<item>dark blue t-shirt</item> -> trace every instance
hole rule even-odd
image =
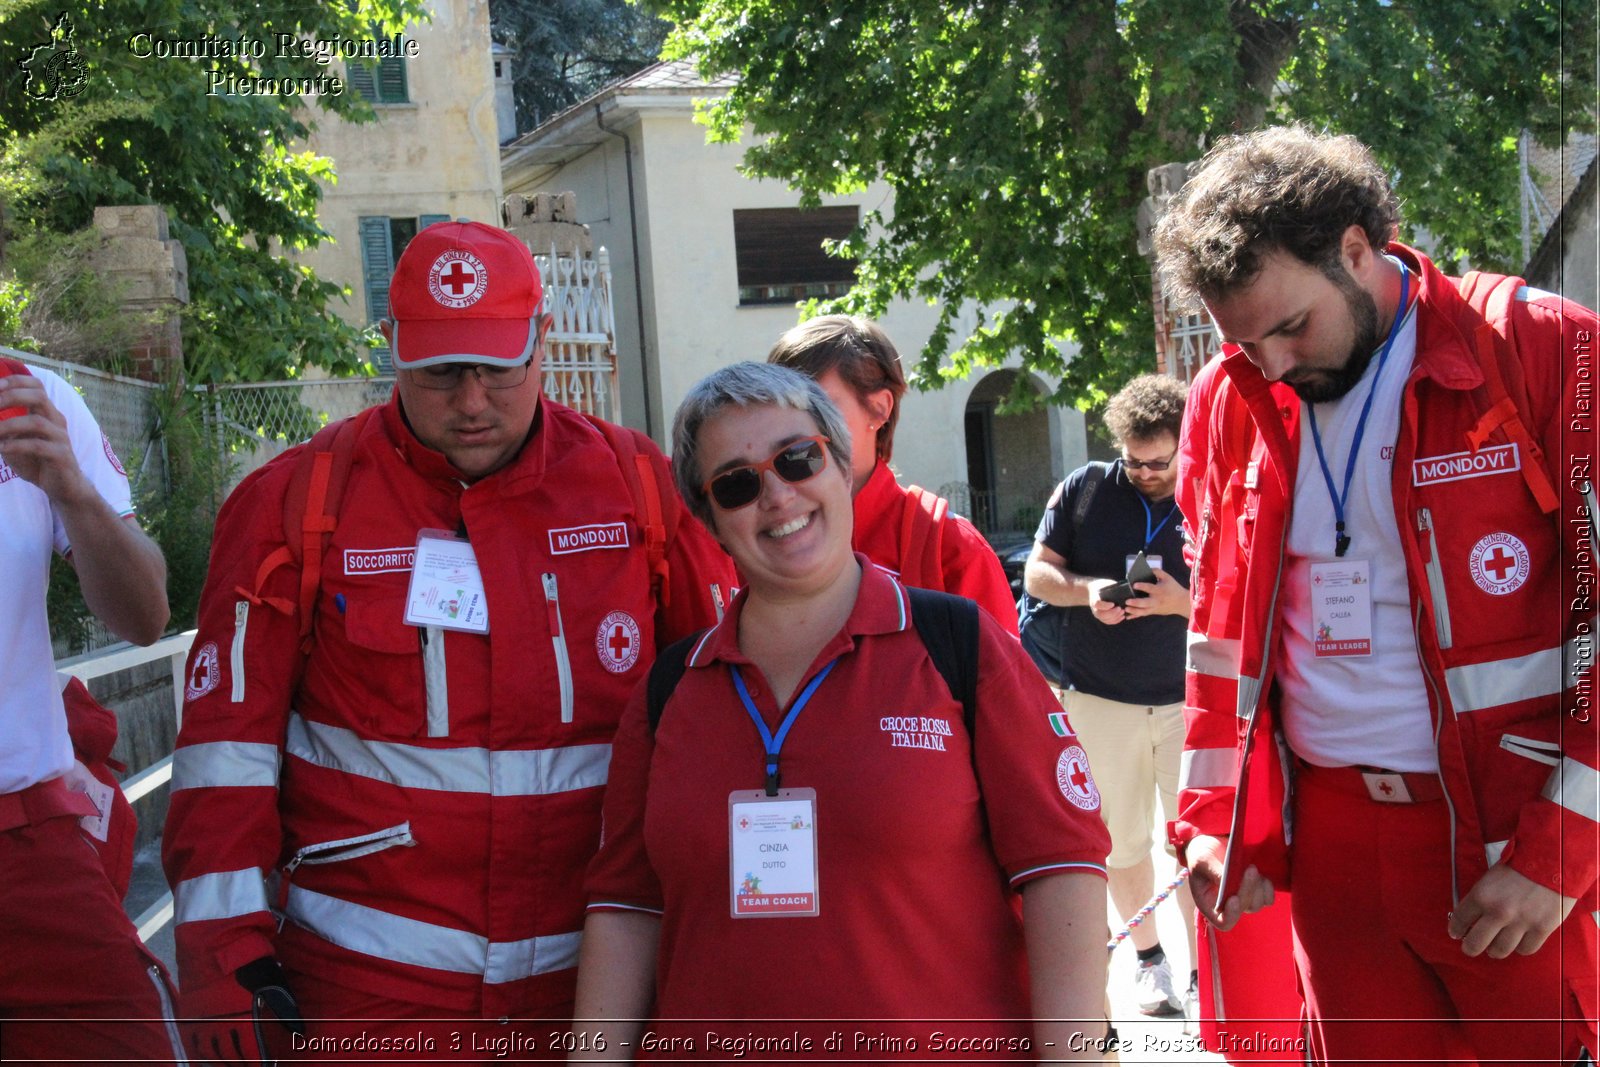
[[[1072,521],[1088,466],[1073,472],[1051,496],[1035,539],[1062,556],[1069,571],[1086,577],[1124,580],[1127,557],[1142,550],[1162,557],[1162,569],[1187,588],[1191,575],[1183,554],[1184,537],[1175,499],[1148,503],[1127,478],[1120,460],[1100,465],[1105,473],[1077,530]],[[1064,669],[1071,687],[1102,698],[1130,704],[1159,705],[1183,700],[1187,619],[1178,615],[1129,619],[1111,627],[1096,621],[1087,606],[1067,608]],[[1146,526],[1159,528],[1146,544]]]

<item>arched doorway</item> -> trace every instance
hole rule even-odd
[[[1022,372],[1002,368],[987,375],[975,386],[964,411],[964,423],[968,479],[971,495],[970,517],[980,530],[991,537],[1006,533],[1030,533],[1035,529],[1054,482],[1049,414],[1041,404],[1021,413],[1000,411]],[[1026,385],[1035,395],[1043,397],[1048,391],[1034,375],[1026,374]]]

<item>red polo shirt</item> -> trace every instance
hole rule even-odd
[[[763,744],[732,683],[729,665],[738,665],[757,708],[774,733],[783,719],[762,673],[739,650],[736,637],[746,593],[736,598],[722,623],[701,639],[653,737],[646,719],[644,686],[635,691],[616,738],[605,808],[605,841],[587,879],[591,910],[645,910],[663,915],[657,977],[657,1014],[668,1019],[1014,1019],[1022,1022],[988,1025],[990,1033],[1028,1035],[1029,1003],[1016,887],[1037,876],[1087,870],[1101,873],[1109,843],[1075,738],[1057,735],[1059,706],[1016,642],[982,612],[975,749],[955,700],[912,626],[904,587],[858,553],[864,572],[856,604],[843,629],[820,652],[800,688],[836,657],[839,661],[797,718],[781,750],[782,784],[817,790],[819,913],[816,917],[730,918],[729,793],[763,786]],[[928,730],[906,731],[907,719]]]

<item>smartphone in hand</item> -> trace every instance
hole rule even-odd
[[[1142,550],[1136,556],[1128,568],[1127,579],[1121,583],[1100,589],[1099,599],[1121,606],[1129,599],[1145,597],[1149,594],[1133,589],[1133,583],[1152,583],[1157,581],[1157,577],[1147,561],[1146,555]]]

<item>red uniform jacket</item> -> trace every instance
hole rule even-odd
[[[1429,690],[1441,779],[1454,819],[1454,895],[1458,899],[1497,861],[1580,902],[1562,931],[1566,971],[1591,1021],[1595,1012],[1597,829],[1597,735],[1592,709],[1595,623],[1592,462],[1594,454],[1593,363],[1598,322],[1592,311],[1527,288],[1509,306],[1514,352],[1503,346],[1499,363],[1507,404],[1496,404],[1477,351],[1484,318],[1425,257],[1398,244],[1389,249],[1414,267],[1420,286],[1416,363],[1406,384],[1392,482],[1423,671]],[[1230,872],[1253,864],[1278,887],[1286,887],[1285,756],[1272,702],[1281,571],[1298,459],[1299,400],[1289,388],[1267,382],[1241,352],[1226,351],[1216,405],[1243,404],[1256,431],[1247,463],[1229,454],[1223,415],[1213,414],[1193,591],[1196,608],[1188,668],[1188,732],[1179,819],[1171,829],[1180,848],[1198,834],[1230,835]],[[1536,445],[1559,497],[1547,514],[1521,467],[1540,463],[1528,445]],[[1218,637],[1201,622],[1215,611],[1238,611],[1238,637]],[[1526,569],[1521,585],[1495,593],[1493,577],[1510,567]],[[1529,431],[1518,441],[1507,425],[1518,416]],[[1218,598],[1240,598],[1231,609]]]
[[[853,547],[912,585],[947,592],[974,600],[1010,634],[1017,635],[1017,609],[1006,575],[992,546],[970,522],[958,515],[946,514],[940,524],[936,542],[924,556],[936,555],[937,567],[929,566],[927,559],[907,560],[903,534],[907,527],[907,510],[922,507],[910,491],[899,485],[886,463],[879,462],[855,498]]]
[[[337,524],[324,555],[309,654],[301,656],[298,617],[270,608],[271,597],[297,604],[298,568],[279,568],[252,597],[258,566],[284,542],[284,502],[298,458],[294,450],[247,478],[221,509],[190,667],[163,854],[176,897],[176,941],[187,1015],[240,1010],[235,968],[274,953],[356,991],[486,1016],[567,1014],[583,914],[582,875],[600,840],[600,805],[614,731],[631,689],[646,673],[657,645],[716,622],[715,598],[728,595],[732,564],[687,514],[668,550],[670,610],[653,603],[634,495],[606,439],[581,416],[545,399],[534,436],[509,466],[466,487],[443,456],[422,446],[406,428],[396,398],[361,427]],[[484,579],[489,634],[421,630],[402,621],[418,531],[465,531]],[[660,487],[672,485],[664,459],[652,449]],[[662,504],[675,511],[683,506],[668,490]]]

